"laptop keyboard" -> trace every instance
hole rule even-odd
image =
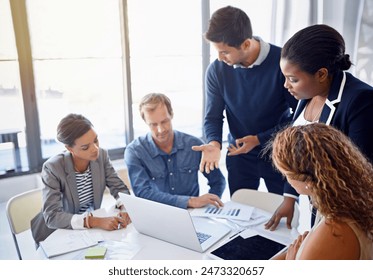
[[[211,237],[211,235],[200,232],[197,232],[197,236],[199,240],[200,244],[201,244],[207,240],[207,239]]]

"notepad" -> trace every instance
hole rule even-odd
[[[107,249],[105,247],[101,246],[95,246],[97,247],[92,247],[87,249],[85,254],[85,258],[88,259],[103,259],[105,256]]]
[[[71,252],[94,246],[98,244],[97,240],[94,240],[90,234],[88,230],[57,229],[43,241],[40,242],[40,245],[43,250],[48,258],[50,258]]]

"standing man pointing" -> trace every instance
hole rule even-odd
[[[214,47],[218,53],[218,58],[209,65],[206,74],[206,113],[204,123],[204,130],[208,144],[192,147],[196,151],[202,151],[202,158],[200,164],[200,171],[210,172],[218,167],[222,144],[222,130],[224,119],[223,114],[225,110],[229,127],[228,139],[229,143],[226,161],[230,194],[241,188],[259,189],[260,177],[264,179],[268,191],[279,194],[283,193],[284,180],[281,175],[273,169],[270,159],[261,154],[262,148],[279,126],[291,121],[291,111],[295,109],[297,102],[283,87],[285,80],[279,66],[281,49],[264,41],[258,37],[253,37],[250,19],[242,10],[227,5],[213,13],[205,37]]]

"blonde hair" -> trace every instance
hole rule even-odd
[[[289,127],[279,132],[271,143],[272,147],[272,158],[275,166],[284,170],[289,178],[307,183],[311,192],[313,203],[320,213],[331,221],[343,221],[347,219],[353,221],[372,238],[373,234],[373,166],[346,135],[331,126],[320,123],[309,124],[309,125]]]
[[[171,117],[173,117],[173,110],[172,108],[170,99],[165,95],[161,93],[151,93],[146,95],[145,95],[140,102],[139,107],[140,113],[143,120],[145,121],[144,114],[145,111],[153,111],[157,108],[159,104],[163,104],[167,109]]]

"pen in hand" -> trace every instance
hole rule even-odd
[[[121,228],[121,224],[122,224],[119,220],[118,223],[117,229],[119,230]],[[120,214],[119,212],[117,216],[119,219],[123,219],[122,218]]]
[[[126,228],[126,227],[130,222],[131,224],[131,221],[127,213],[122,211],[117,214],[117,216],[118,224],[117,229]]]

